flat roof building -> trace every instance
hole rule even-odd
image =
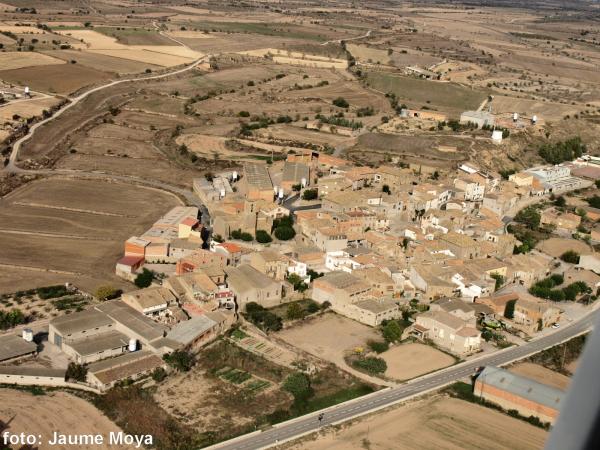
[[[26,341],[22,337],[12,334],[0,336],[0,362],[6,362],[13,361],[34,355],[37,350],[37,346],[35,343]]]

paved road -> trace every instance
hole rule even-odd
[[[480,366],[491,365],[499,366],[524,358],[576,336],[590,329],[600,316],[600,311],[593,311],[578,321],[557,330],[551,334],[532,341],[522,346],[506,349],[473,361],[469,361],[435,373],[419,378],[395,388],[385,389],[365,397],[326,409],[322,426],[348,420],[358,415],[365,414],[401,401],[409,397],[442,387],[469,376]],[[318,431],[319,427],[317,412],[294,420],[277,425],[267,430],[227,441],[209,448],[213,449],[242,450],[251,450],[267,448],[310,432]]]

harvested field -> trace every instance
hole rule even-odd
[[[266,137],[271,136],[275,139],[312,143],[320,145],[329,145],[333,147],[351,142],[355,139],[339,135],[335,135],[318,132],[320,131],[305,129],[300,127],[289,125],[275,125],[270,127],[266,130],[259,130],[258,136]]]
[[[0,107],[0,120],[5,121],[10,121],[15,114],[25,119],[37,116],[41,116],[44,110],[48,110],[52,107],[60,103],[60,100],[54,97],[48,97],[44,98],[40,98],[22,101],[16,101]]]
[[[0,52],[0,66],[3,71],[8,70],[19,69],[27,67],[38,66],[51,65],[64,64],[64,61],[50,56],[35,52]]]
[[[551,238],[539,243],[536,247],[536,249],[553,257],[557,258],[567,251],[572,250],[580,254],[590,254],[594,251],[584,242],[579,240],[563,238]]]
[[[260,49],[242,52],[239,53],[242,54],[260,57],[269,57],[276,63],[319,68],[325,68],[346,69],[349,63],[345,60],[325,57],[321,56],[283,50],[272,48],[266,48],[264,49]]]
[[[166,37],[161,35],[155,30],[151,30],[139,28],[122,28],[118,29],[115,27],[95,27],[94,30],[107,36],[115,38],[120,43],[126,45],[155,45],[159,46],[164,45],[171,46],[173,45],[173,41]]]
[[[70,50],[55,50],[53,51],[44,51],[44,54],[66,61],[76,60],[78,64],[97,70],[104,71],[108,71],[120,74],[126,74],[143,72],[145,69],[160,70],[162,66],[146,63],[142,67],[137,61],[84,51]]]
[[[39,396],[33,395],[25,391],[10,389],[0,389],[0,421],[6,425],[8,431],[12,434],[20,433],[41,435],[43,444],[36,448],[42,450],[54,449],[61,450],[71,450],[75,447],[68,445],[50,445],[46,442],[52,438],[54,432],[70,435],[84,434],[103,435],[107,443],[109,432],[117,432],[122,431],[102,413],[85,400],[64,392],[54,392]],[[81,445],[76,448],[93,450],[113,448],[123,449],[132,447],[123,446],[95,445]]]
[[[509,371],[535,380],[539,382],[565,390],[567,389],[571,381],[569,377],[549,369],[540,365],[528,362],[521,362],[509,368]]]
[[[377,72],[368,72],[367,77],[367,82],[369,86],[383,93],[395,93],[400,103],[406,103],[409,107],[420,108],[429,104],[433,107],[437,107],[441,111],[452,113],[458,115],[463,111],[477,109],[481,103],[487,96],[486,92],[470,89],[454,83],[431,81],[408,77]]]
[[[88,180],[48,179],[29,183],[0,200],[0,245],[3,249],[0,259],[0,264],[13,269],[48,270],[64,272],[65,278],[74,279],[74,283],[85,289],[93,290],[100,284],[111,282],[121,287],[125,284],[113,275],[115,262],[122,254],[123,241],[132,235],[143,232],[162,214],[172,207],[180,203],[174,196],[151,189],[122,184]]]
[[[385,375],[390,378],[401,381],[417,377],[454,364],[455,360],[454,358],[430,346],[417,343],[409,343],[396,346],[379,355],[386,361],[388,368]]]
[[[55,65],[40,66],[33,70],[26,68],[0,71],[0,79],[20,85],[28,85],[34,90],[45,92],[64,94],[69,94],[87,86],[111,79],[111,74],[76,64],[57,64]]]
[[[499,114],[506,113],[510,114],[517,112],[522,116],[531,117],[536,114],[539,119],[547,120],[557,120],[561,119],[566,115],[573,115],[581,110],[581,105],[566,105],[557,103],[524,99],[507,96],[495,96],[491,104],[495,114]]]
[[[389,55],[387,51],[363,45],[359,45],[348,43],[347,48],[354,58],[362,62],[378,63],[385,64],[389,64],[391,56]]]
[[[318,357],[342,367],[346,366],[344,355],[346,351],[359,347],[366,347],[367,340],[376,340],[381,338],[375,329],[335,314],[327,314],[286,329],[277,333],[277,336],[290,344]]]
[[[300,443],[287,447],[296,450],[365,450],[365,439],[369,442],[369,448],[377,449],[448,450],[506,450],[537,450],[542,448],[548,433],[541,429],[497,411],[464,401],[443,396],[436,396],[432,398],[417,401],[362,419],[348,426],[343,426],[341,431],[328,432],[323,436],[311,441],[308,437]]]

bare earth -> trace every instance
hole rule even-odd
[[[117,426],[92,405],[84,400],[64,392],[57,392],[40,396],[35,396],[27,392],[8,389],[0,389],[0,421],[8,425],[6,430],[12,434],[27,433],[38,434],[42,436],[42,444],[37,447],[41,450],[51,449],[56,450],[91,449],[96,450],[112,448],[127,449],[133,447],[112,445],[95,445],[91,446],[79,445],[48,445],[46,441],[51,440],[54,432],[72,435],[81,434],[99,434],[105,437],[105,441],[108,442],[109,433],[121,431]]]
[[[388,377],[401,381],[410,379],[452,365],[455,361],[452,357],[430,346],[417,343],[410,343],[394,347],[380,355],[387,363],[388,369],[385,374]]]
[[[515,365],[509,369],[510,371],[527,377],[535,380],[539,382],[565,390],[567,389],[570,383],[571,379],[564,375],[544,367],[540,365],[527,362],[523,362]]]
[[[557,238],[551,238],[541,242],[537,247],[537,249],[553,257],[559,257],[568,250],[573,250],[580,254],[590,254],[593,252],[585,242],[573,239]]]
[[[297,450],[362,450],[366,448],[374,450],[402,449],[421,450],[507,450],[537,450],[543,447],[547,432],[524,422],[496,411],[460,400],[439,396],[429,399],[421,400],[368,418],[344,428],[341,432],[328,433],[314,441],[297,444],[290,448]]]

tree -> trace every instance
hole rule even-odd
[[[342,108],[347,108],[349,107],[349,103],[342,97],[338,97],[332,101],[332,104],[335,106]]]
[[[390,195],[391,193],[391,191],[389,185],[385,184],[382,187],[382,192],[387,194]]]
[[[167,372],[165,371],[163,367],[158,367],[152,372],[152,376],[151,374],[153,380],[158,383],[163,381],[167,376]]]
[[[95,296],[98,300],[103,301],[113,299],[120,295],[121,291],[109,285],[104,285],[98,287],[95,292]]]
[[[144,267],[142,273],[138,274],[134,281],[134,283],[137,287],[141,288],[145,288],[150,286],[154,278],[154,273],[151,271],[145,268]]]
[[[274,230],[274,234],[277,239],[286,241],[291,239],[294,238],[294,237],[296,233],[294,229],[290,226],[279,226]]]
[[[305,374],[301,372],[296,372],[289,375],[285,380],[282,386],[283,389],[293,395],[296,402],[300,402],[304,401],[309,398],[312,394],[312,390],[309,377]]]
[[[528,228],[532,230],[539,228],[540,224],[541,216],[538,210],[535,206],[528,206],[517,213],[514,220],[524,225]]]
[[[250,233],[246,232],[242,232],[240,235],[240,239],[246,242],[250,242],[253,241],[254,238],[253,237]]]
[[[317,199],[318,195],[318,190],[316,189],[307,189],[303,192],[302,196],[303,200],[308,200],[306,201]]]
[[[186,351],[182,350],[177,350],[169,354],[165,354],[162,359],[171,366],[177,370],[181,372],[185,372],[189,371],[192,367],[194,363],[194,359],[192,354]]]
[[[516,302],[516,299],[512,300],[510,300],[506,303],[504,313],[504,317],[508,319],[513,319]]]
[[[562,261],[573,264],[577,264],[579,263],[580,255],[576,252],[572,250],[568,250],[561,255],[560,258]]]
[[[268,232],[264,230],[257,230],[256,233],[256,241],[260,243],[264,244],[272,242],[272,238]]]
[[[389,348],[389,343],[386,341],[380,341],[368,340],[367,344],[371,350],[375,351],[377,353],[382,353],[388,350]]]
[[[490,276],[491,278],[495,280],[495,291],[497,291],[503,285],[505,281],[505,277],[500,274],[494,273],[493,272]]]
[[[65,380],[67,381],[71,380],[81,382],[85,382],[86,380],[88,370],[86,366],[71,362],[68,366],[65,375]]]
[[[293,303],[289,304],[286,312],[286,316],[288,320],[295,320],[303,318],[305,314],[303,308],[297,303]]]
[[[385,360],[381,358],[375,357],[368,357],[366,358],[359,359],[353,362],[353,366],[357,368],[361,369],[372,375],[385,373],[387,369],[387,364]]]
[[[401,338],[403,330],[396,320],[390,320],[384,325],[382,329],[382,333],[384,338],[387,342],[397,342]]]
[[[581,138],[578,136],[567,140],[554,143],[550,143],[544,144],[539,148],[538,153],[544,160],[550,164],[559,164],[565,161],[570,161],[581,156],[586,150],[586,146],[582,143]]]
[[[558,196],[554,201],[554,205],[558,207],[562,208],[566,206],[566,201],[564,197],[562,196]]]

